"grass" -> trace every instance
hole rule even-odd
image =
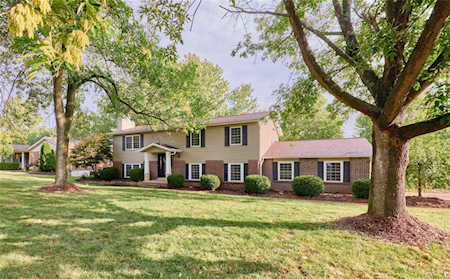
[[[92,187],[96,192],[69,194],[51,194],[36,192],[37,188],[52,181],[51,177],[31,176],[15,172],[0,172],[0,278],[303,278],[445,278],[450,276],[449,250],[436,243],[424,250],[412,247],[382,242],[352,233],[329,228],[328,222],[340,217],[361,214],[367,209],[365,205],[222,195],[201,192],[113,187]],[[450,210],[410,208],[410,212],[421,219],[450,232]]]

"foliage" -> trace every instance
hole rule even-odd
[[[90,168],[95,170],[98,163],[112,161],[112,142],[110,136],[106,134],[98,134],[90,137],[82,141],[74,147],[71,151],[70,157],[70,161],[75,167]]]
[[[172,174],[168,176],[167,177],[167,182],[169,187],[172,188],[179,188],[183,187],[185,179],[183,175],[181,174]]]
[[[371,180],[367,178],[363,178],[355,181],[352,184],[352,192],[354,197],[359,198],[368,199],[371,185]]]
[[[372,142],[372,123],[369,117],[366,116],[362,114],[359,114],[356,119],[355,122],[356,130],[357,132],[359,137],[365,138],[370,142]]]
[[[220,178],[216,175],[210,174],[206,174],[208,175],[202,175],[200,181],[200,186],[204,189],[211,190],[213,191],[219,188],[221,183]]]
[[[142,168],[134,168],[129,171],[129,173],[130,179],[137,182],[138,181],[143,181],[144,179],[144,169]]]
[[[40,153],[39,163],[39,167],[41,171],[48,172],[55,171],[56,163],[55,153],[51,146],[46,142],[44,141],[41,146]]]
[[[276,104],[272,107],[272,115],[280,124],[283,133],[281,140],[315,139],[330,138],[339,138],[343,136],[342,129],[346,118],[340,114],[335,114],[329,111],[325,107],[325,101],[324,97],[318,94],[311,80],[308,79],[299,84],[298,88],[282,87],[275,93],[277,96]],[[310,102],[311,107],[308,107],[308,102]]]
[[[33,128],[32,128],[28,131],[27,140],[27,144],[31,145],[35,143],[39,140],[44,137],[54,137],[55,135],[55,129],[47,126],[38,126]]]
[[[0,170],[15,170],[19,169],[20,165],[19,162],[0,162]]]
[[[299,195],[300,196],[317,196],[321,194],[324,190],[324,184],[322,180],[318,177],[316,176],[298,176],[293,179],[292,184],[292,188],[295,194]]]
[[[99,105],[96,106],[101,109],[97,112],[79,109],[74,115],[73,122],[73,126],[70,132],[70,137],[77,139],[82,139],[96,135],[101,134],[109,133],[114,130],[120,117],[119,114],[113,112],[109,113],[104,111]],[[101,99],[104,103],[108,101],[102,98],[102,99]]]
[[[245,187],[245,192],[250,193],[264,193],[271,189],[271,182],[269,178],[265,176],[259,175],[249,175],[247,176],[246,176],[244,181]]]
[[[120,177],[120,173],[118,169],[113,167],[107,167],[102,169],[97,172],[98,177],[103,180],[109,181],[117,179]]]

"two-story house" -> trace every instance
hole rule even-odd
[[[315,175],[323,178],[328,192],[350,192],[352,182],[357,179],[370,176],[370,157],[372,152],[370,143],[366,139],[358,138],[286,141],[279,141],[280,129],[269,117],[268,111],[215,118],[201,132],[187,134],[171,130],[153,130],[147,126],[135,126],[130,120],[122,120],[117,130],[113,132],[113,165],[121,171],[123,177],[127,178],[130,169],[143,167],[146,181],[162,179],[173,173],[184,174],[188,184],[197,184],[202,174],[214,174],[220,177],[223,188],[243,188],[244,177],[249,174],[258,174],[268,176],[272,181],[272,188],[278,190],[291,190],[290,180],[299,175]]]

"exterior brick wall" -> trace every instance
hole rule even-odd
[[[224,161],[220,160],[206,160],[205,165],[206,163],[206,174],[212,174],[217,175],[220,179],[223,184],[223,182],[224,176],[223,178],[224,170]]]
[[[367,158],[351,158],[350,161],[350,170],[351,168],[350,177],[351,183],[356,180],[363,178],[367,178],[370,177],[370,160]]]
[[[300,175],[313,175],[317,176],[317,159],[300,159]]]
[[[184,160],[173,160],[173,168],[172,173],[175,174],[180,174],[184,176],[186,171],[186,164]]]
[[[113,167],[117,169],[119,172],[120,177],[123,178],[122,175],[122,163],[119,161],[113,161]]]
[[[151,180],[159,178],[158,177],[158,166],[157,161],[149,161],[150,178]]]
[[[351,193],[351,184],[349,183],[325,183],[325,192],[330,193]]]
[[[258,167],[258,161],[256,160],[249,160],[248,163],[248,174],[259,174]]]
[[[265,160],[264,160],[262,168],[263,169],[262,174],[262,175],[267,176],[272,182],[273,180],[273,171],[272,166],[273,160],[269,159]]]
[[[39,162],[40,152],[29,152],[29,156],[28,165],[31,166],[35,166],[39,164]]]

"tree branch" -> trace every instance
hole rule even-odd
[[[437,0],[435,6],[431,15],[427,21],[418,41],[405,67],[401,73],[388,97],[384,107],[381,122],[383,126],[389,126],[396,118],[401,111],[402,106],[404,105],[408,96],[408,93],[415,82],[432,50],[435,43],[441,31],[445,25],[450,12],[450,6],[447,0]]]
[[[450,113],[445,113],[447,114],[442,115],[430,120],[423,121],[398,128],[398,133],[401,138],[408,140],[418,136],[433,132],[450,127]]]
[[[302,54],[303,59],[309,70],[313,78],[317,80],[320,84],[338,100],[355,109],[373,118],[377,117],[379,113],[377,108],[374,106],[357,98],[346,92],[328,76],[317,62],[307,40],[302,24],[296,13],[295,6],[292,0],[284,0],[285,7],[296,39]]]

